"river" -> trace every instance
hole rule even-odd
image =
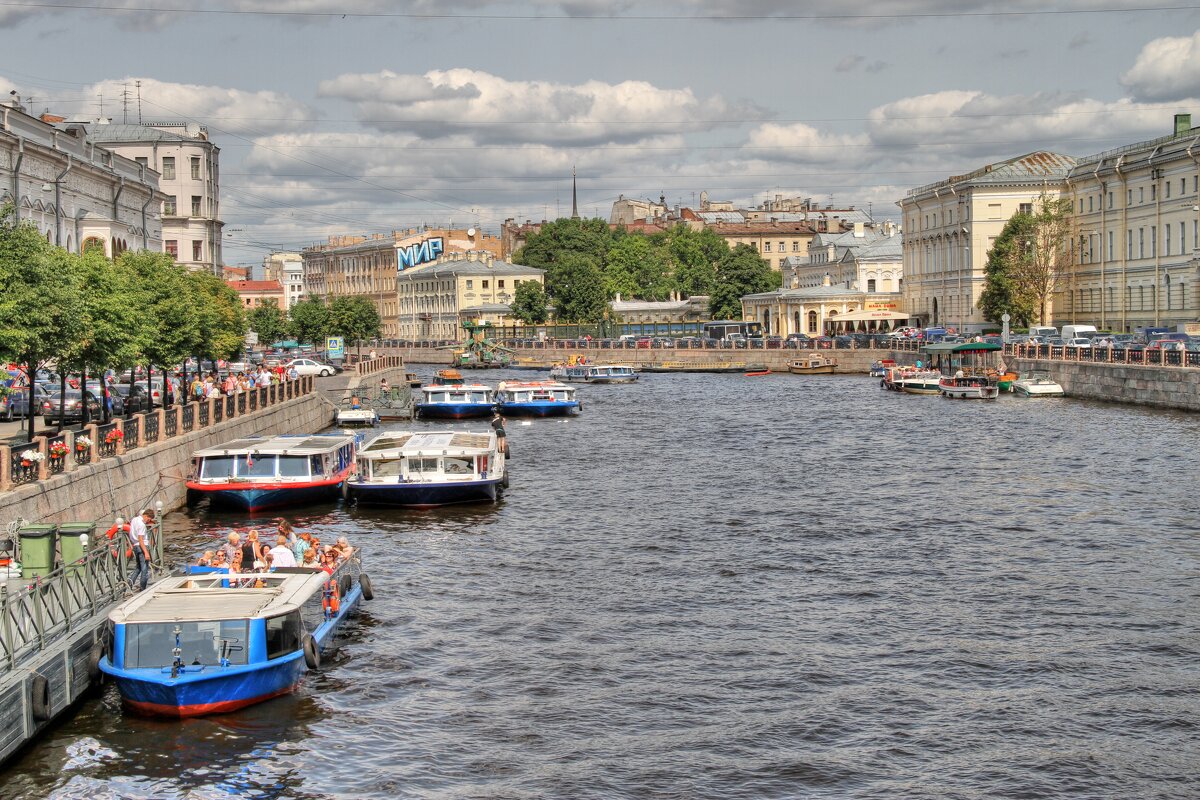
[[[0,773],[3,798],[999,798],[1194,798],[1200,795],[1200,540],[1197,535],[1200,416],[1125,406],[1007,396],[990,403],[888,394],[865,376],[649,375],[636,385],[581,387],[585,409],[577,419],[510,422],[512,487],[499,504],[414,512],[319,506],[290,515],[297,527],[350,538],[363,549],[377,597],[348,629],[337,653],[292,696],[227,716],[166,723],[124,715],[111,685]],[[248,519],[199,510],[171,514],[165,522],[172,553],[192,553]]]

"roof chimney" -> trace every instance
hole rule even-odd
[[[1174,114],[1174,131],[1175,135],[1186,133],[1191,129],[1191,114]]]

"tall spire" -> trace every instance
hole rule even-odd
[[[572,210],[571,219],[580,219],[577,204],[576,173],[575,168],[573,165],[572,174]]]

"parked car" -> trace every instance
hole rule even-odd
[[[144,383],[134,384],[132,392],[128,384],[117,384],[109,388],[113,398],[113,415],[121,415],[128,413],[135,413],[146,411],[149,406],[148,394]]]
[[[1092,339],[1089,337],[1072,337],[1072,338],[1065,340],[1065,346],[1077,348],[1091,348],[1093,343]]]
[[[1149,344],[1145,349],[1149,351],[1161,352],[1166,351],[1173,351],[1184,352],[1188,350],[1187,343],[1178,340],[1166,339],[1157,339]]]
[[[29,403],[29,392],[28,387],[15,387],[10,389],[8,394],[0,399],[0,417],[9,422],[28,415]],[[47,384],[36,383],[34,387],[34,405],[35,411],[41,407],[41,401],[51,394]]]
[[[293,369],[301,376],[313,376],[328,377],[333,375],[341,370],[332,365],[319,362],[312,359],[302,358],[291,360],[284,368],[289,371]]]
[[[46,424],[55,424],[59,421],[61,408],[61,420],[63,424],[82,421],[83,411],[83,401],[80,390],[68,389],[60,404],[60,394],[56,392],[52,393],[42,401],[41,411]],[[101,403],[94,391],[89,388],[87,395],[88,412],[91,419],[99,419],[101,411]]]

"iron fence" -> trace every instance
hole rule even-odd
[[[181,424],[184,432],[190,432],[195,428],[197,412],[197,408],[207,410],[207,403],[202,402],[200,403],[189,403],[183,406]]]
[[[31,447],[26,449],[12,448],[10,456],[10,479],[13,484],[24,484],[38,480],[38,462],[25,457],[26,450],[37,450]]]
[[[169,438],[177,435],[178,431],[178,412],[173,408],[169,409],[164,418],[165,436]]]
[[[136,448],[141,445],[141,437],[137,420],[143,415],[135,415],[127,421],[124,427],[124,442],[126,450]]]
[[[120,440],[120,433],[116,422],[97,427],[97,444],[98,452],[101,458],[113,457],[116,453],[118,444]]]
[[[60,474],[64,472],[67,458],[70,455],[66,435],[60,434],[47,440],[47,465],[49,474]]]
[[[154,412],[144,415],[143,443],[148,444],[158,442],[160,431],[158,414]]]

